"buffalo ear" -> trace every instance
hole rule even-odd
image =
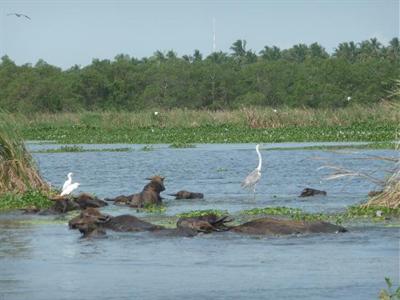
[[[148,177],[144,179],[148,180],[152,180],[152,178],[150,177]]]

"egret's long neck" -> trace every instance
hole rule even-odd
[[[259,164],[258,164],[257,168],[260,172],[261,169],[262,163],[262,157],[260,152],[259,151],[258,147],[256,147],[256,151],[258,155],[259,160]]]
[[[72,181],[72,175],[71,174],[67,174],[69,175],[67,176],[69,181]]]

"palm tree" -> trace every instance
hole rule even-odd
[[[263,59],[271,61],[273,61],[277,60],[281,58],[281,51],[278,47],[274,46],[270,47],[269,46],[265,46],[264,49],[259,52]]]
[[[292,60],[298,62],[302,62],[306,59],[308,51],[308,46],[304,44],[298,44],[296,45],[295,45],[291,48],[285,51],[285,58],[289,60]]]
[[[328,54],[322,46],[315,42],[309,46],[309,56],[312,58],[326,58],[330,56]]]
[[[233,52],[232,56],[235,57],[244,57],[246,54],[246,44],[247,44],[246,40],[240,40],[240,39],[235,42],[234,42],[230,48]]]
[[[202,57],[203,59],[202,55],[198,49],[197,48],[194,52],[193,57],[194,62],[198,62],[202,61]]]
[[[343,58],[349,61],[350,62],[354,62],[356,59],[359,53],[359,49],[358,49],[356,44],[352,41],[351,42],[347,43],[349,42],[340,43],[336,49],[335,48],[334,56],[339,58]]]
[[[399,38],[395,37],[389,42],[389,46],[386,49],[386,55],[391,59],[396,61],[397,60],[400,58],[400,47]]]

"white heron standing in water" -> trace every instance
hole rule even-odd
[[[245,188],[253,189],[254,196],[255,198],[256,186],[256,185],[259,181],[261,177],[261,176],[262,156],[259,150],[260,145],[258,143],[256,146],[256,150],[258,157],[259,161],[258,165],[255,170],[252,171],[244,180],[241,184],[242,187]]]
[[[70,171],[67,175],[68,179],[64,182],[62,189],[62,192],[64,192],[64,191],[68,186],[72,184],[72,177],[73,173],[71,172]]]

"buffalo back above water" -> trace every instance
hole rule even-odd
[[[311,222],[279,219],[268,217],[258,219],[239,225],[230,229],[234,232],[249,234],[268,235],[284,235],[288,234],[311,233],[332,233],[343,232],[348,231],[343,227],[339,226],[329,223],[321,221]]]

